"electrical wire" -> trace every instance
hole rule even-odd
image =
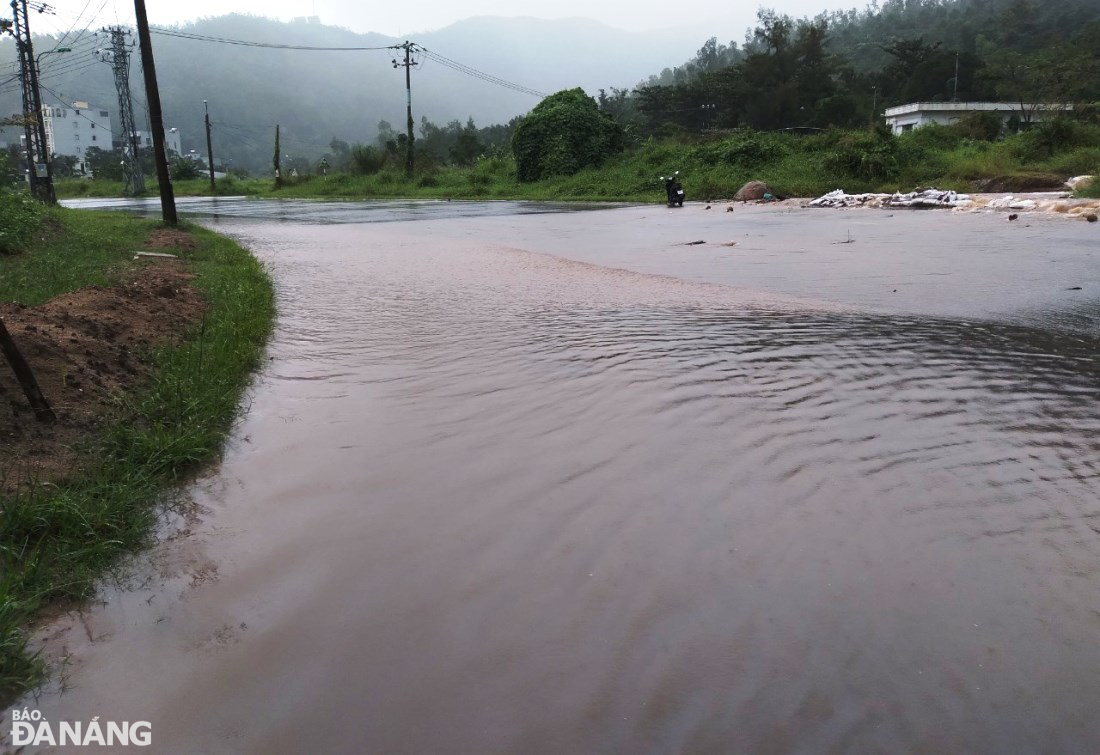
[[[338,47],[334,46],[310,46],[267,43],[246,41],[185,32],[157,27],[150,27],[150,32],[155,34],[192,40],[251,47],[275,49],[315,51],[372,51],[396,49],[397,45],[371,47],[365,46]]]
[[[474,68],[445,57],[427,48],[417,46],[419,51],[427,58],[446,67],[484,81],[525,94],[538,97],[547,97],[546,93],[488,74]]]

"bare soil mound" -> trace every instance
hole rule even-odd
[[[117,396],[139,387],[149,374],[148,354],[153,346],[178,338],[200,319],[206,305],[200,292],[190,284],[193,277],[182,260],[158,258],[143,263],[124,283],[112,287],[90,286],[62,295],[36,307],[0,302],[0,315],[35,374],[41,388],[59,418],[55,424],[38,423],[8,365],[0,358],[0,490],[10,489],[27,480],[56,481],[74,471],[77,458],[73,445],[120,412]],[[173,238],[160,241],[159,247],[194,247],[194,240],[185,233],[171,230]],[[155,237],[147,246],[159,246]]]

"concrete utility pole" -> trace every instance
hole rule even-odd
[[[32,194],[42,201],[52,204],[56,202],[52,178],[51,157],[46,133],[44,116],[28,19],[28,8],[40,13],[53,12],[51,7],[43,3],[24,0],[11,0],[13,15],[12,24],[3,26],[16,40],[22,87],[23,114],[27,153],[29,183]]]
[[[211,126],[209,116],[208,103],[204,99],[206,137],[208,150],[209,176],[211,193],[215,193],[215,185],[214,166],[211,135]]]
[[[956,54],[955,69],[953,102],[958,102],[958,88],[959,66],[959,60],[960,56],[958,51]]]
[[[138,195],[145,192],[144,178],[141,166],[137,131],[129,82],[131,53],[134,44],[129,39],[130,31],[120,26],[101,28],[101,31],[110,35],[110,48],[96,51],[100,60],[111,65],[113,72],[119,107],[119,126],[122,132],[120,141],[123,154],[124,194]]]
[[[162,205],[162,216],[165,223],[170,226],[179,225],[167,160],[162,113],[146,9],[144,0],[135,0],[135,14],[144,74],[155,159]]]
[[[417,45],[407,41],[395,48],[404,50],[404,63],[400,63],[397,59],[392,60],[394,68],[405,67],[407,98],[407,134],[405,171],[407,176],[411,176],[414,168],[414,123],[411,105],[411,68],[417,64],[411,58],[411,54]]]

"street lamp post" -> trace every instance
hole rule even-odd
[[[57,203],[53,185],[52,156],[45,129],[44,116],[39,102],[40,109],[36,116],[40,132],[41,147],[45,161],[45,177],[47,198],[50,203]],[[41,59],[44,55],[71,52],[71,48],[60,47],[53,50],[49,50],[35,56],[33,76],[35,77],[35,83],[40,78],[41,64]],[[28,167],[37,174],[37,170],[29,156],[30,150],[28,144]],[[33,84],[37,88],[37,83]]]

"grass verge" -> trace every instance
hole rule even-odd
[[[532,183],[517,181],[515,161],[508,157],[483,157],[470,167],[439,166],[429,154],[420,158],[417,173],[408,178],[397,164],[368,175],[333,173],[327,176],[288,177],[282,189],[275,189],[271,180],[228,177],[217,182],[217,194],[263,197],[330,198],[515,199],[523,200],[661,202],[664,192],[658,176],[680,169],[690,199],[728,199],[748,180],[763,180],[785,196],[811,197],[839,188],[849,191],[907,191],[930,186],[967,191],[1025,191],[1061,188],[1061,182],[1070,176],[1100,172],[1100,126],[1082,123],[1066,124],[1054,123],[992,141],[969,137],[958,127],[927,126],[896,137],[881,131],[834,130],[806,136],[773,132],[736,131],[718,138],[667,140],[651,139],[605,161],[601,166]],[[121,184],[95,181],[68,181],[58,185],[61,196],[118,196]],[[209,185],[205,178],[176,182],[177,195],[209,195]]]
[[[167,493],[202,465],[217,458],[236,415],[239,400],[260,358],[275,315],[271,281],[258,260],[232,240],[197,227],[189,227],[198,248],[167,250],[186,258],[209,305],[202,325],[176,345],[159,347],[150,355],[154,378],[138,393],[122,397],[122,418],[86,442],[84,472],[77,478],[0,498],[0,702],[6,702],[41,681],[45,672],[41,659],[27,652],[28,628],[44,607],[66,600],[81,600],[92,594],[96,581],[124,555],[147,544]],[[33,304],[84,285],[114,283],[124,276],[132,252],[158,224],[119,214],[53,210],[47,213],[42,232],[30,241],[21,255],[0,258],[0,298]]]

